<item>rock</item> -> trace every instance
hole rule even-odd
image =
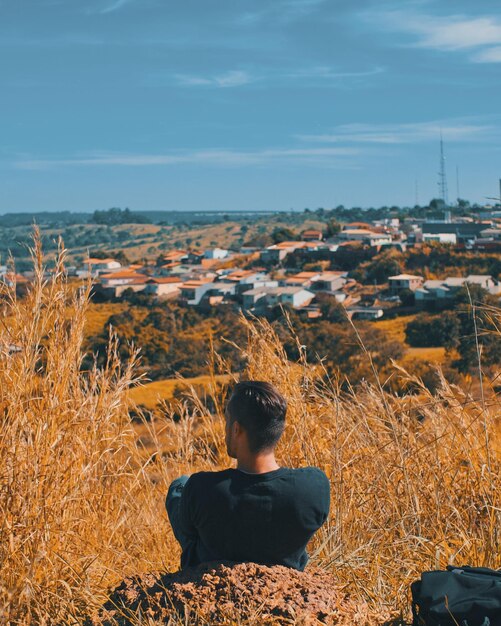
[[[316,624],[343,626],[353,625],[368,626],[377,623],[370,614],[366,604],[357,603],[340,589],[332,575],[319,569],[309,568],[303,572],[281,566],[270,567],[253,563],[205,563],[200,566],[169,574],[151,574],[125,579],[111,594],[109,600],[89,622],[94,626],[130,626],[138,624],[175,624],[178,618],[180,624],[260,624],[301,624],[305,626]]]

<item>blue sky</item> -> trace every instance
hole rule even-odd
[[[425,202],[437,194],[440,131],[445,143],[450,200],[456,197],[456,167],[459,172],[459,195],[477,202],[497,193],[501,167],[501,8],[498,0],[396,0],[39,0],[0,0],[0,211],[47,210],[91,210],[119,206],[135,209],[224,210],[302,209],[306,207],[408,205]]]

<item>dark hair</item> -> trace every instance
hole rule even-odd
[[[227,413],[231,422],[236,421],[243,427],[247,434],[251,452],[255,453],[274,448],[284,431],[287,402],[274,386],[268,382],[258,381],[245,381],[237,384],[233,390],[227,406]]]

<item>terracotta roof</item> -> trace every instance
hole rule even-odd
[[[241,279],[252,275],[256,273],[252,270],[237,270],[233,272],[232,272],[225,277],[226,279],[233,280],[241,280]]]
[[[285,241],[275,245],[276,248],[281,249],[285,249],[295,247],[304,247],[304,246],[306,242],[296,241]]]
[[[177,251],[172,251],[166,254],[161,257],[165,260],[170,260],[170,259],[174,260],[179,259],[185,256],[187,256],[188,252],[181,250],[175,250]]]
[[[3,279],[4,281],[15,282],[18,284],[24,284],[29,282],[29,280],[24,276],[20,274],[15,274],[11,272],[9,272],[3,275]]]
[[[94,258],[89,258],[84,261],[84,263],[88,265],[108,263],[113,262],[117,262],[115,259],[111,258],[100,259]]]
[[[132,271],[126,270],[121,271],[113,272],[106,274],[101,274],[100,279],[126,278],[145,278],[145,275]]]
[[[181,278],[177,277],[150,277],[147,282],[150,283],[162,284],[177,283],[182,283],[182,282]]]
[[[343,229],[361,228],[364,229],[371,229],[371,225],[369,223],[361,222],[352,222],[347,224],[346,224]]]
[[[322,235],[322,231],[321,230],[313,229],[307,229],[309,230],[305,230],[301,233],[303,236],[308,235]]]
[[[200,279],[196,280],[190,280],[186,282],[181,286],[184,288],[193,288],[201,286],[205,284],[213,282],[212,279]]]

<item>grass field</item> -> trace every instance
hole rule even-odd
[[[390,338],[395,339],[405,344],[405,330],[408,323],[415,319],[416,315],[408,315],[389,319],[382,319],[375,322],[376,327],[386,332]]]
[[[0,351],[0,407],[2,411],[2,435],[0,443],[0,563],[0,622],[17,626],[75,626],[106,600],[108,590],[126,577],[147,572],[176,570],[179,565],[179,547],[168,523],[164,505],[168,485],[176,475],[227,468],[231,463],[226,451],[223,412],[227,388],[215,384],[210,402],[196,391],[176,421],[167,413],[160,419],[144,423],[140,440],[129,418],[129,391],[135,380],[136,365],[121,366],[116,343],[111,345],[104,369],[82,373],[80,368],[87,308],[84,296],[76,300],[60,266],[51,285],[44,289],[41,278],[24,299],[5,299],[5,325],[0,327],[2,345],[22,346],[21,352]],[[501,406],[497,397],[478,403],[465,390],[444,381],[434,394],[424,389],[400,398],[369,382],[342,394],[335,381],[322,380],[321,371],[303,360],[291,365],[273,328],[264,320],[245,321],[249,343],[242,348],[246,364],[242,379],[270,381],[288,401],[286,431],[277,451],[278,464],[289,467],[316,466],[325,471],[331,483],[331,509],[329,518],[308,545],[313,564],[330,572],[356,603],[366,607],[371,619],[352,620],[360,626],[380,626],[382,612],[409,617],[409,585],[425,570],[443,568],[450,563],[501,568],[501,458],[496,444]],[[172,393],[173,383],[153,383],[144,394]],[[249,626],[246,615],[232,614],[225,625]],[[232,375],[213,354],[218,374]],[[173,619],[170,626],[187,625],[186,619]],[[136,624],[145,624],[146,614],[137,615]]]
[[[180,388],[189,391],[190,387],[205,388],[214,381],[223,383],[228,381],[229,377],[226,375],[222,375],[214,377],[206,375],[189,378],[180,378],[166,379],[143,384],[134,388],[130,392],[130,397],[135,403],[143,405],[149,408],[154,408],[160,400],[168,400],[172,399],[175,389]]]
[[[103,331],[104,327],[110,316],[124,311],[127,307],[127,303],[92,303],[89,308],[85,322],[85,335],[90,336],[99,334]]]

